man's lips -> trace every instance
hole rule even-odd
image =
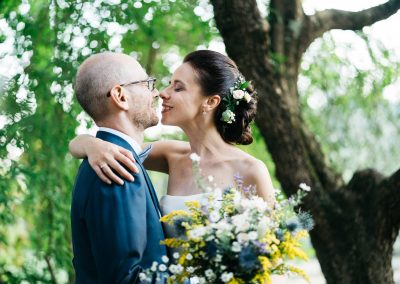
[[[168,111],[172,109],[173,107],[170,106],[165,104],[162,104],[162,111],[161,112],[163,113]]]

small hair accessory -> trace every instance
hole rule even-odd
[[[249,81],[246,81],[242,75],[239,75],[233,87],[230,88],[228,94],[226,94],[222,100],[226,106],[226,110],[222,114],[221,121],[231,124],[235,121],[235,114],[234,112],[237,105],[239,105],[240,101],[246,101],[246,104],[250,102],[252,98],[250,94],[246,90],[250,83]]]

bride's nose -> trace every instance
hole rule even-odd
[[[164,100],[168,100],[170,97],[170,96],[167,91],[167,89],[163,89],[160,93],[160,97]]]

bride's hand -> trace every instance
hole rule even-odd
[[[123,181],[120,177],[130,181],[134,181],[134,178],[121,164],[125,165],[129,170],[135,173],[140,172],[135,164],[135,160],[131,152],[124,148],[100,139],[96,138],[95,139],[92,144],[86,146],[86,151],[89,163],[102,181],[111,184],[112,181],[122,185]]]

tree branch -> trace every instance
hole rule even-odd
[[[333,29],[352,30],[361,30],[363,27],[371,25],[381,20],[388,18],[397,12],[400,8],[400,0],[390,0],[385,3],[371,8],[356,12],[345,11],[341,10],[331,9],[318,12],[311,16],[307,17],[302,29],[302,35],[307,35],[308,33],[307,39],[302,46],[302,50],[305,50],[313,41],[324,33]]]

